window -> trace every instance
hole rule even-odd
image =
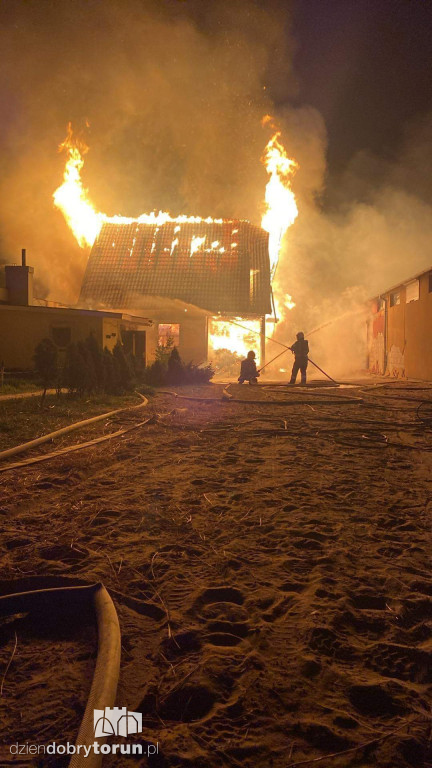
[[[399,292],[395,292],[391,294],[390,295],[390,307],[392,307],[400,304],[400,294]]]
[[[256,298],[257,290],[257,285],[259,270],[255,269],[250,269],[250,300],[252,301]]]
[[[165,323],[163,324],[159,324],[158,329],[158,341],[159,345],[166,346],[168,339],[172,339],[175,347],[179,347],[179,337],[180,325],[175,323]]]
[[[62,326],[63,327],[52,327],[51,332],[53,341],[56,346],[60,348],[66,348],[71,342],[71,328]]]
[[[416,279],[407,284],[406,285],[406,303],[410,303],[410,302],[419,300],[419,281],[420,280]]]

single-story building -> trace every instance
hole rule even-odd
[[[25,264],[25,254],[22,265],[7,265],[4,270],[4,283],[0,290],[0,362],[6,370],[31,370],[34,366],[33,357],[36,345],[44,338],[50,338],[62,353],[69,344],[84,340],[92,333],[101,346],[112,350],[117,341],[121,341],[127,349],[146,361],[146,333],[152,326],[152,322],[142,316],[134,317],[126,313],[72,308],[53,304],[33,298],[33,268]]]
[[[211,359],[211,347],[217,349],[222,344],[227,322],[252,322],[258,331],[263,327],[265,315],[271,313],[271,290],[267,232],[245,221],[187,219],[183,217],[160,224],[135,221],[128,223],[105,223],[92,248],[82,285],[78,306],[96,309],[106,308],[151,317],[154,323],[147,335],[147,348],[150,358],[158,343],[163,343],[169,335],[173,338],[183,359],[199,363]],[[251,336],[262,365],[265,353],[258,334]]]
[[[432,267],[423,272],[386,290],[371,301],[371,313],[368,319],[368,335],[369,369],[372,373],[397,377],[404,377],[432,381]]]

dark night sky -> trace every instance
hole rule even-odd
[[[249,4],[266,10],[285,28],[286,48],[279,47],[274,50],[268,73],[267,89],[276,106],[309,104],[317,109],[324,118],[328,135],[327,162],[328,166],[327,185],[330,196],[341,175],[358,152],[367,152],[385,161],[395,161],[411,125],[432,111],[432,0],[252,0]],[[209,4],[200,0],[167,0],[166,6],[188,15],[208,33],[217,22],[217,12],[208,15]]]
[[[328,132],[328,159],[330,174],[340,172],[357,151],[367,149],[380,156],[393,158],[403,138],[406,125],[415,118],[428,112],[432,108],[431,65],[432,41],[432,3],[428,0],[295,0],[293,11],[293,34],[298,47],[293,61],[298,80],[298,99],[316,107],[324,117]]]

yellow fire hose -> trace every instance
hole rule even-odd
[[[120,668],[121,637],[118,619],[115,607],[105,587],[99,583],[87,586],[62,587],[10,594],[0,597],[0,615],[10,615],[14,613],[42,610],[55,611],[56,607],[83,605],[91,597],[96,616],[98,633],[98,648],[96,664],[92,683],[84,714],[76,741],[76,748],[81,745],[88,748],[95,742],[93,719],[93,710],[114,707]],[[70,768],[99,768],[103,755],[83,749],[73,755],[69,764]],[[84,756],[88,751],[88,757]],[[101,744],[105,741],[100,739]]]

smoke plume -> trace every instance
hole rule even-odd
[[[276,70],[288,86],[291,80],[289,38],[272,10],[274,4],[245,1],[197,3],[107,0],[103,2],[41,3],[25,1],[4,7],[1,40],[4,62],[1,89],[2,103],[7,105],[7,117],[0,135],[2,164],[0,206],[2,261],[15,261],[22,245],[27,247],[29,263],[33,264],[50,297],[65,301],[75,301],[88,254],[78,248],[60,213],[53,209],[52,195],[62,178],[64,157],[56,152],[69,120],[79,130],[89,121],[87,140],[90,147],[82,177],[96,208],[106,213],[133,216],[154,210],[205,216],[249,218],[259,223],[266,176],[259,159],[269,136],[259,121],[273,106],[266,92],[266,80]]]

